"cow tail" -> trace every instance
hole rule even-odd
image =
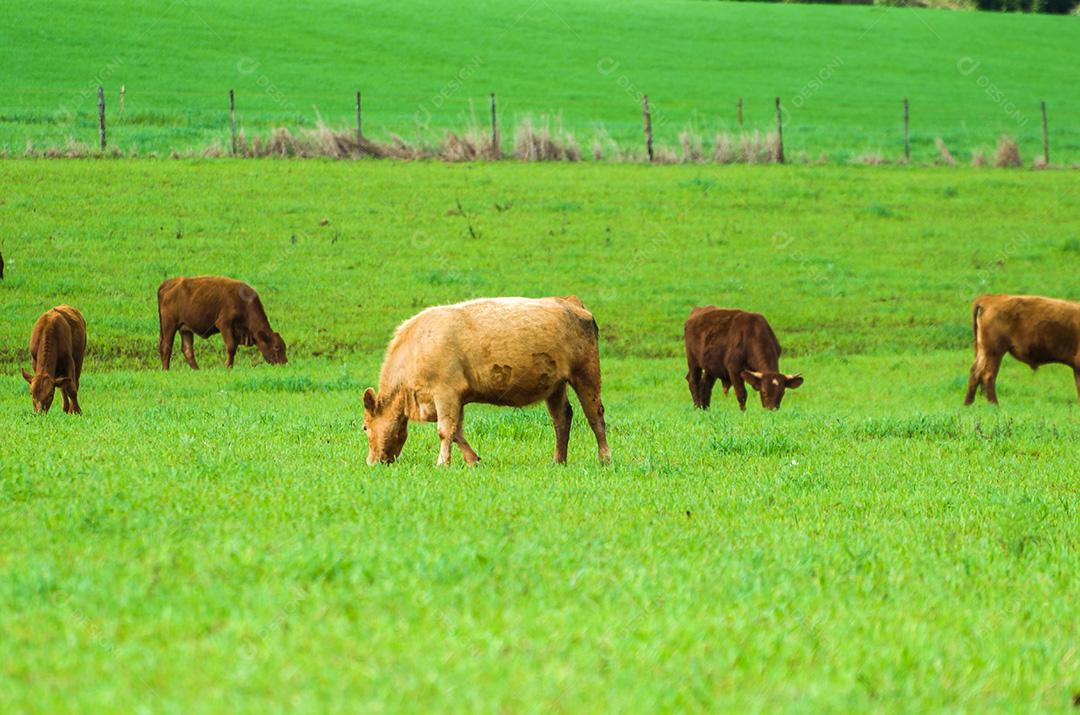
[[[159,287],[157,293],[157,298],[159,318],[159,337],[163,337],[163,321],[162,312],[163,294],[166,284],[164,281]]]
[[[979,331],[979,318],[982,312],[982,306],[976,301],[973,306],[973,313],[972,317],[973,323],[973,331],[974,349],[977,357],[979,353],[980,342]]]

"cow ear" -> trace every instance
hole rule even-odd
[[[740,373],[743,379],[751,385],[754,390],[760,391],[761,381],[763,374],[759,372],[744,370]]]
[[[21,369],[22,376],[27,383],[31,383],[33,378],[34,377],[25,370],[26,369]]]
[[[786,387],[790,389],[795,389],[802,385],[804,380],[801,374],[796,374],[792,375],[785,375]]]
[[[68,387],[73,384],[71,378],[66,376],[64,377],[58,377],[54,379],[55,386],[63,388],[64,387]]]
[[[368,387],[363,394],[364,408],[373,414],[376,410],[376,395],[373,389]]]

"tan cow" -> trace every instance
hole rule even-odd
[[[30,341],[30,350],[34,372],[31,376],[24,368],[22,375],[28,383],[35,411],[39,413],[47,413],[53,401],[56,387],[61,389],[65,413],[82,414],[77,397],[86,344],[86,324],[79,310],[67,305],[60,305],[44,313],[34,324]]]
[[[597,325],[592,315],[575,296],[564,298],[491,298],[429,308],[400,325],[389,345],[380,374],[378,393],[369,387],[364,393],[364,428],[369,443],[368,464],[395,461],[407,438],[408,421],[437,422],[441,445],[437,465],[450,465],[452,441],[457,443],[468,465],[480,460],[463,435],[463,406],[472,402],[521,407],[545,400],[556,432],[555,463],[566,461],[572,414],[567,397],[567,384],[574,388],[597,440],[600,462],[610,462],[602,402]]]
[[[287,364],[285,343],[279,334],[272,330],[257,292],[248,284],[229,278],[214,276],[197,277],[180,277],[163,281],[158,290],[158,300],[160,333],[159,350],[163,370],[169,370],[176,331],[180,332],[183,353],[191,369],[198,369],[194,351],[194,335],[207,339],[220,331],[224,341],[227,354],[225,366],[232,368],[238,345],[256,345],[269,364]]]
[[[978,387],[982,387],[986,400],[997,405],[996,379],[1003,356],[1007,353],[1034,369],[1046,364],[1057,363],[1066,365],[1073,369],[1076,388],[1080,400],[1080,303],[1038,296],[1012,295],[985,295],[977,298],[972,305],[975,357],[969,376],[969,382],[964,404],[972,405]]]

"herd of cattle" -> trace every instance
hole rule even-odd
[[[597,442],[600,462],[610,462],[602,400],[597,321],[576,296],[539,298],[490,298],[428,308],[401,324],[388,345],[377,388],[363,392],[363,421],[369,448],[367,463],[393,462],[403,449],[410,421],[436,422],[440,439],[439,465],[450,465],[452,444],[457,444],[467,464],[480,460],[463,435],[463,407],[470,403],[523,407],[545,400],[556,434],[554,462],[565,463],[572,417],[566,387],[574,389]],[[767,320],[760,314],[708,306],[694,309],[683,326],[689,388],[695,407],[708,409],[715,381],[720,379],[725,395],[733,386],[740,408],[745,410],[748,382],[766,409],[778,410],[786,390],[801,386],[803,377],[779,372],[780,344]],[[1072,367],[1080,399],[1080,303],[1035,296],[988,295],[977,298],[972,305],[975,354],[964,404],[971,404],[980,385],[988,401],[997,404],[995,384],[1002,357],[1007,353],[1034,368],[1056,362]],[[161,364],[168,371],[176,333],[180,332],[184,359],[195,370],[194,338],[221,334],[226,348],[226,367],[232,367],[237,347],[256,345],[269,364],[286,364],[286,343],[271,327],[256,290],[243,282],[219,276],[167,279],[158,289]],[[59,388],[66,413],[81,413],[78,392],[86,345],[86,323],[79,310],[63,304],[44,313],[33,325],[29,347],[34,373],[23,370],[36,412],[47,413]]]

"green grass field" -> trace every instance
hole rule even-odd
[[[1072,173],[1020,173],[902,168],[744,167],[102,160],[0,162],[0,248],[7,263],[0,296],[0,708],[7,712],[643,711],[1063,710],[1080,686],[1076,441],[1080,436],[1071,373],[1059,366],[1033,373],[1007,359],[999,383],[1002,408],[960,406],[971,354],[969,300],[984,291],[1036,292],[1075,298],[1080,246],[1080,177]],[[360,423],[360,391],[376,380],[382,350],[396,324],[428,304],[499,294],[549,295],[579,294],[598,317],[613,466],[598,467],[592,437],[578,412],[566,468],[549,465],[553,435],[543,406],[522,410],[467,408],[466,431],[484,462],[438,471],[434,426],[415,426],[398,464],[368,469]],[[204,370],[157,370],[155,286],[167,275],[223,272],[253,282],[291,350],[288,366],[259,365],[251,348],[226,372],[220,340],[196,344]],[[781,367],[807,376],[777,414],[717,397],[709,414],[691,409],[679,336],[689,307],[710,302],[764,311],[786,347]],[[80,307],[88,320],[90,349],[80,397],[85,415],[35,417],[19,370],[36,315],[62,300]]]
[[[969,161],[972,149],[993,146],[1002,133],[1018,137],[1026,162],[1041,154],[1039,100],[1049,102],[1052,162],[1080,163],[1080,99],[1072,90],[1080,27],[1073,18],[882,8],[640,0],[619,3],[561,0],[450,3],[440,0],[381,3],[334,0],[313,8],[283,1],[214,3],[203,0],[168,3],[152,12],[114,0],[93,4],[63,0],[51,3],[12,3],[0,24],[0,147],[21,154],[28,141],[37,146],[63,146],[69,138],[97,146],[96,85],[106,86],[111,146],[143,153],[200,148],[216,142],[228,145],[227,90],[236,89],[239,125],[251,136],[277,126],[312,127],[318,115],[335,127],[352,127],[355,90],[364,89],[367,133],[379,139],[396,132],[408,140],[437,141],[445,129],[487,123],[487,93],[498,92],[508,149],[514,125],[528,115],[558,117],[587,149],[599,126],[624,145],[641,148],[640,94],[650,94],[658,141],[671,146],[687,127],[711,141],[716,131],[737,132],[735,102],[744,97],[746,130],[772,130],[774,123],[773,97],[781,95],[788,111],[785,132],[789,156],[827,154],[833,162],[872,152],[894,161],[902,153],[901,100],[911,98],[913,159],[923,163],[935,159],[934,138],[942,137],[961,163]],[[124,114],[119,113],[119,86],[126,87]]]

